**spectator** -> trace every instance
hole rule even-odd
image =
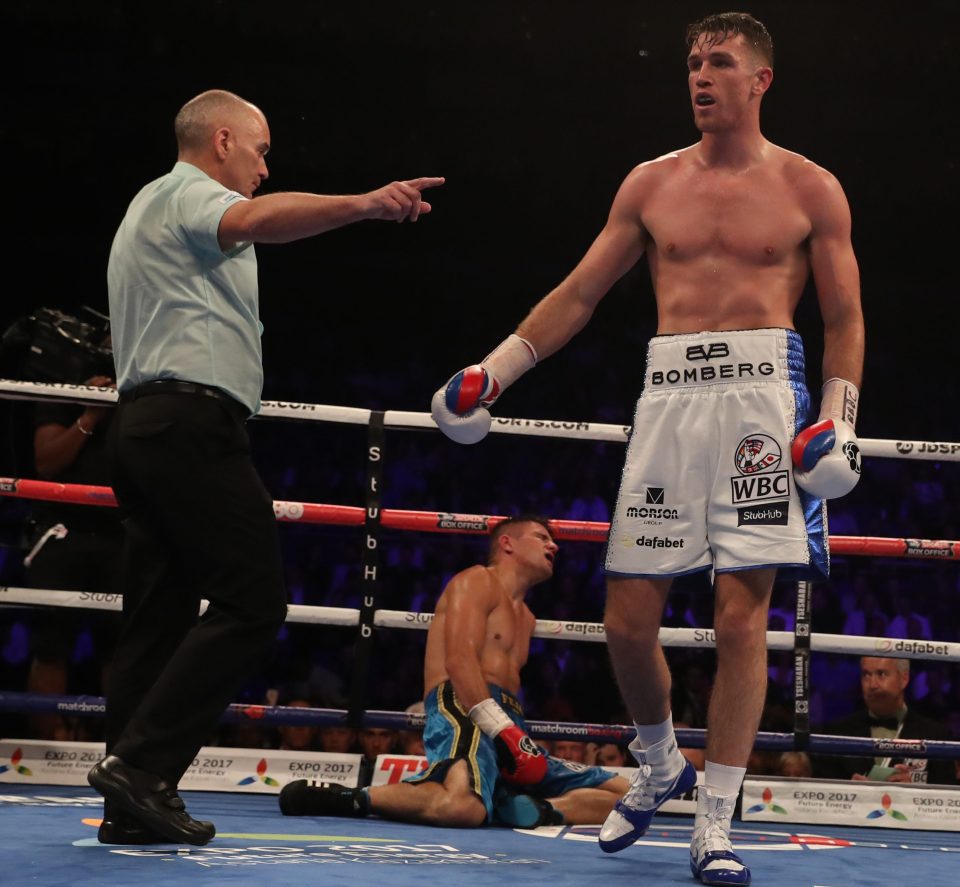
[[[566,740],[555,740],[552,745],[552,753],[554,757],[578,763],[586,763],[586,744],[580,741]]]
[[[802,751],[789,751],[781,754],[777,762],[776,775],[797,778],[811,778],[813,774],[812,763],[808,754]]]
[[[278,740],[277,748],[281,750],[288,750],[300,752],[313,751],[317,748],[318,727],[303,722],[302,724],[286,724],[277,728]],[[316,707],[310,699],[302,695],[288,695],[285,701],[281,696],[280,704],[292,708],[312,708]]]
[[[620,768],[636,766],[636,762],[628,752],[626,745],[622,744],[606,743],[599,746],[596,753],[596,762],[597,766],[609,768]]]
[[[28,584],[33,588],[111,593],[117,592],[115,568],[123,545],[122,526],[116,509],[38,501],[33,505],[29,525],[29,552],[25,560]],[[33,449],[35,470],[40,478],[64,483],[108,485],[109,473],[105,444],[113,410],[109,407],[43,403],[35,407]],[[36,693],[62,695],[68,692],[71,673],[77,673],[77,645],[88,631],[97,673],[94,679],[101,692],[106,692],[111,656],[120,619],[114,614],[92,611],[80,614],[75,610],[57,608],[38,612],[33,618],[31,638],[32,656],[26,690]],[[34,738],[72,740],[97,738],[84,730],[90,726],[89,720],[68,719],[56,714],[34,714],[28,718],[28,729]],[[86,380],[85,384],[100,387],[112,386],[113,379],[99,374]]]
[[[882,738],[944,740],[952,738],[942,724],[908,708],[905,699],[905,692],[910,676],[910,660],[878,657],[861,657],[861,686],[864,708],[845,718],[827,725],[824,732],[833,735]],[[818,777],[908,783],[957,784],[957,775],[953,761],[942,759],[908,758],[902,756],[888,755],[874,758],[844,757],[819,757],[814,763],[814,772]]]
[[[369,786],[372,782],[378,756],[392,752],[398,736],[395,731],[383,728],[364,727],[358,732],[358,743],[363,756],[361,760],[359,786]]]
[[[357,733],[354,729],[342,726],[320,727],[319,734],[319,744],[321,752],[347,754],[356,752]]]
[[[926,669],[917,676],[924,677],[925,691],[921,697],[917,690],[917,681],[913,681],[912,692],[915,708],[928,717],[942,721],[951,712],[952,706],[950,695],[952,685],[946,663],[929,663]]]
[[[858,600],[855,607],[848,614],[843,626],[843,634],[850,636],[886,636],[887,617],[880,608],[877,595],[869,585],[865,584],[861,587]],[[868,634],[875,631],[877,634]]]
[[[915,611],[912,596],[906,593],[897,583],[892,592],[892,601],[894,613],[887,626],[887,637],[896,638],[908,638],[916,640],[932,640],[932,633],[930,623],[926,617]]]

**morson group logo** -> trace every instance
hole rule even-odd
[[[647,487],[645,491],[645,505],[657,507],[633,506],[628,507],[625,513],[627,518],[633,518],[650,519],[645,522],[655,525],[659,525],[665,520],[676,520],[679,515],[678,509],[674,508],[664,507],[665,501],[665,488],[655,487]]]

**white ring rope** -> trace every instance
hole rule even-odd
[[[491,430],[496,433],[626,443],[630,430],[629,426],[587,422],[514,418],[493,416]],[[27,400],[68,403],[94,403],[110,405],[116,402],[117,394],[112,389],[62,383],[42,383],[0,379],[0,399]],[[960,462],[960,443],[860,438],[858,442],[863,456],[915,460]],[[278,401],[264,401],[258,417],[364,425],[369,423],[372,411],[361,408]],[[436,424],[428,413],[394,410],[384,412],[384,425],[396,428],[437,430]]]
[[[0,606],[8,604],[21,604],[119,612],[122,608],[122,595],[113,593],[68,591],[0,586]],[[340,626],[357,626],[359,622],[359,610],[350,608],[288,604],[287,621],[292,623]],[[203,599],[197,615],[202,615],[207,609],[209,602]]]
[[[811,650],[815,652],[956,662],[960,662],[960,643],[949,642],[811,633]],[[121,611],[122,597],[118,594],[51,590],[0,586],[0,605],[34,605],[112,611]],[[538,638],[606,643],[605,627],[600,623],[548,620],[537,620],[534,636]],[[356,627],[359,623],[359,609],[290,604],[286,622],[293,623]],[[716,647],[714,630],[705,628],[660,628],[659,641],[665,647],[710,649]],[[381,609],[375,612],[374,625],[379,628],[426,630],[432,621],[434,614]],[[767,650],[790,651],[794,648],[794,633],[786,631],[767,631]],[[203,614],[209,602],[203,600],[199,612]]]

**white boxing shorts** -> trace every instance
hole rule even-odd
[[[795,487],[789,446],[799,430],[809,424],[810,398],[805,384],[803,347],[799,334],[788,329],[767,329],[658,336],[650,340],[644,389],[638,401],[607,547],[605,570],[610,575],[628,577],[672,577],[709,569],[725,572],[764,567],[793,568],[792,577],[826,577],[829,567],[825,502]]]

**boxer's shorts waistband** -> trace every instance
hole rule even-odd
[[[487,684],[491,697],[502,707],[513,710],[518,715],[523,716],[523,708],[518,698],[508,691],[494,684]],[[461,708],[466,711],[453,690],[452,682],[444,681],[425,694],[428,698],[439,693],[449,692]]]
[[[653,337],[648,344],[645,393],[665,390],[735,384],[780,384],[802,381],[804,377],[804,355],[801,337],[794,331],[777,328],[667,335]]]

